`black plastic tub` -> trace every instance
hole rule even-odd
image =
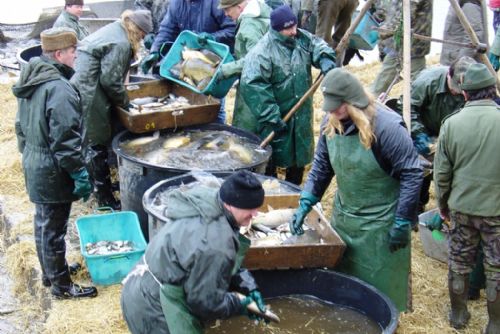
[[[142,202],[144,209],[148,215],[149,236],[154,236],[157,232],[166,222],[166,220],[163,213],[153,209],[153,205],[152,204],[157,194],[166,191],[167,189],[177,187],[183,184],[189,184],[196,181],[196,178],[190,173],[170,178],[159,182],[147,190],[144,194]],[[301,188],[294,184],[282,180],[278,180],[282,188],[286,189],[287,194],[300,194]],[[262,183],[266,180],[272,180],[277,179],[272,177],[258,174],[254,174]],[[220,172],[215,175],[223,179],[232,174],[232,172]]]
[[[41,44],[36,44],[38,45],[29,46],[17,52],[16,58],[19,64],[19,68],[21,69],[28,63],[31,58],[40,56],[42,55],[42,51]]]
[[[318,269],[302,269],[300,270],[264,270],[252,271],[253,275],[257,282],[260,290],[265,298],[278,297],[290,295],[305,295],[314,296],[325,301],[333,303],[340,306],[348,307],[365,315],[379,324],[383,334],[390,334],[395,333],[398,325],[398,319],[399,313],[394,304],[389,298],[372,286],[354,277],[328,270]]]
[[[148,216],[142,205],[142,199],[145,191],[158,182],[172,177],[181,175],[192,171],[181,166],[178,168],[162,167],[155,165],[131,155],[127,154],[120,149],[120,143],[128,140],[145,136],[149,136],[152,134],[134,134],[129,131],[124,131],[115,136],[112,143],[112,147],[118,158],[118,165],[120,188],[120,197],[122,210],[135,211],[139,218],[141,229],[144,234],[147,241],[149,240]],[[160,131],[160,136],[165,136],[186,130],[206,130],[227,131],[242,137],[246,138],[251,142],[259,144],[261,140],[258,136],[244,130],[226,125],[212,123],[199,126],[187,127],[180,129],[167,129]],[[263,174],[272,152],[271,148],[268,144],[266,148],[267,153],[261,161],[239,168],[232,170],[205,170],[215,175],[222,175],[244,169]]]

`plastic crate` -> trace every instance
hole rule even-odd
[[[85,259],[92,280],[95,284],[102,285],[110,285],[119,283],[129,272],[145,252],[146,242],[140,228],[137,213],[130,211],[124,211],[101,214],[96,214],[84,216],[77,219],[76,223],[80,238],[80,242],[81,252]],[[85,246],[88,243],[94,243],[103,240],[110,241],[127,240],[132,241],[134,247],[134,251],[122,253],[105,255],[92,255],[88,254]]]
[[[434,209],[425,212],[419,215],[419,233],[423,248],[424,254],[430,257],[442,262],[447,263],[448,257],[448,241],[449,237],[447,232],[443,231],[442,232],[446,237],[442,240],[436,240],[432,235],[432,231],[429,230],[426,225],[426,222],[430,221],[435,214],[438,213],[438,209]]]
[[[228,46],[224,44],[209,40],[207,41],[207,45],[201,46],[198,42],[198,35],[186,29],[185,31],[181,32],[167,54],[163,59],[160,65],[160,75],[165,78],[185,87],[195,92],[207,95],[211,95],[218,98],[223,98],[227,93],[237,79],[236,76],[222,80],[215,80],[220,70],[220,64],[208,85],[201,91],[181,80],[172,76],[169,70],[182,59],[182,51],[184,46],[195,49],[205,48],[217,54],[222,59],[221,64],[235,61]]]
[[[379,23],[377,23],[369,12],[366,12],[365,14],[351,36],[348,47],[361,50],[373,50],[379,39],[379,35],[377,29],[379,27]],[[355,17],[360,13],[357,11],[355,11],[351,20],[354,21]]]

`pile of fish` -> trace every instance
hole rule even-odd
[[[170,70],[171,75],[174,77],[184,81],[190,85],[197,88],[199,91],[205,89],[210,82],[216,71],[221,59],[217,54],[207,49],[191,49],[185,46],[184,47],[181,53],[182,57],[181,61],[173,66]]]
[[[311,229],[305,224],[303,226],[304,234],[299,236],[290,234],[289,224],[296,209],[276,209],[276,210],[269,206],[267,212],[258,212],[257,216],[253,218],[249,226],[240,228],[240,233],[247,236],[251,241],[252,246],[263,247],[284,245],[297,244],[313,244],[324,243],[320,236],[315,230]]]
[[[240,168],[261,160],[267,153],[265,150],[259,149],[258,144],[250,142],[248,139],[236,135],[227,131],[212,131],[188,130],[172,136],[162,137],[158,131],[151,136],[144,136],[120,143],[120,147],[124,152],[139,158],[147,162],[155,165],[175,168],[190,169],[213,170],[228,170]]]
[[[188,99],[182,96],[176,96],[171,93],[164,97],[147,97],[137,98],[130,101],[131,107],[127,110],[134,115],[143,114],[157,112],[167,112],[176,110],[190,106]]]
[[[103,240],[93,243],[87,243],[85,246],[86,250],[89,255],[105,255],[121,253],[130,252],[135,250],[134,247],[133,242],[128,240],[120,240],[114,241]]]

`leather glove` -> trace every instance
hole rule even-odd
[[[444,221],[442,218],[439,213],[436,213],[431,219],[430,221],[426,222],[426,225],[431,231],[436,230],[441,230]]]
[[[141,63],[141,69],[144,74],[148,73],[151,68],[152,67],[158,62],[159,58],[159,53],[157,52],[153,52],[146,56]]]
[[[312,208],[312,206],[319,202],[319,198],[310,193],[306,191],[302,191],[299,201],[299,206],[293,215],[292,219],[289,223],[290,230],[292,234],[297,235],[302,235],[304,232],[302,226],[305,218]]]
[[[335,68],[335,62],[331,59],[327,57],[322,57],[319,62],[321,73],[321,74],[326,75],[327,72]]]
[[[213,35],[209,33],[205,32],[202,32],[198,34],[198,36],[197,40],[200,45],[206,45],[208,40],[210,40],[214,41],[215,39]]]
[[[404,248],[408,245],[410,237],[410,230],[411,222],[407,220],[399,218],[396,218],[396,220],[389,232],[389,249],[391,253],[396,251],[400,249],[400,248]]]
[[[428,135],[424,133],[420,133],[418,134],[417,134],[414,140],[414,145],[417,150],[419,154],[421,154],[425,156],[430,154],[430,147],[431,141]]]
[[[83,199],[84,202],[88,200],[89,197],[92,192],[92,185],[89,179],[89,174],[85,168],[81,168],[80,170],[72,173],[70,173],[70,177],[74,180],[74,184],[75,188],[73,194]]]
[[[490,62],[495,71],[498,71],[500,67],[500,61],[499,56],[494,54],[490,52],[488,56]]]
[[[143,40],[144,46],[147,50],[150,50],[154,42],[155,38],[155,34],[154,33],[150,33],[146,35]]]

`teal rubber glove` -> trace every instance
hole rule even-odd
[[[397,218],[396,219],[391,228],[389,232],[389,249],[391,253],[396,251],[407,246],[409,242],[410,238],[410,234],[411,222],[408,220]]]
[[[302,191],[299,201],[299,206],[293,215],[292,219],[289,223],[290,230],[292,234],[297,235],[302,235],[304,232],[302,227],[305,218],[315,204],[319,202],[319,198],[310,193],[306,191]]]
[[[214,41],[215,39],[213,35],[209,33],[205,32],[202,32],[198,34],[198,36],[197,40],[199,44],[203,46],[206,45],[208,40],[210,40]]]
[[[495,71],[498,71],[500,67],[500,61],[499,56],[494,54],[490,52],[488,56],[490,62]]]
[[[84,202],[88,200],[89,197],[92,192],[92,185],[90,181],[88,171],[84,168],[83,168],[76,172],[70,173],[70,177],[74,180],[74,184],[75,188],[73,194],[83,199]]]
[[[322,57],[319,62],[321,73],[321,74],[325,75],[331,70],[335,68],[335,62],[331,59],[327,57]]]
[[[150,50],[154,42],[155,38],[155,34],[154,33],[150,33],[146,35],[143,40],[144,46],[147,50]]]
[[[419,154],[421,154],[425,156],[430,154],[430,144],[432,143],[428,135],[424,133],[420,133],[418,134],[417,134],[414,140],[414,145],[417,150]]]
[[[152,67],[158,62],[159,58],[159,53],[157,52],[153,52],[146,56],[141,63],[141,69],[144,74],[147,74],[151,68]]]
[[[440,215],[439,213],[436,213],[431,219],[430,221],[426,222],[426,225],[431,231],[436,230],[440,231],[444,222],[444,221]]]
[[[251,297],[256,303],[260,311],[264,313],[266,312],[266,306],[264,302],[263,298],[261,294],[257,289],[253,290],[249,293],[249,297]]]

